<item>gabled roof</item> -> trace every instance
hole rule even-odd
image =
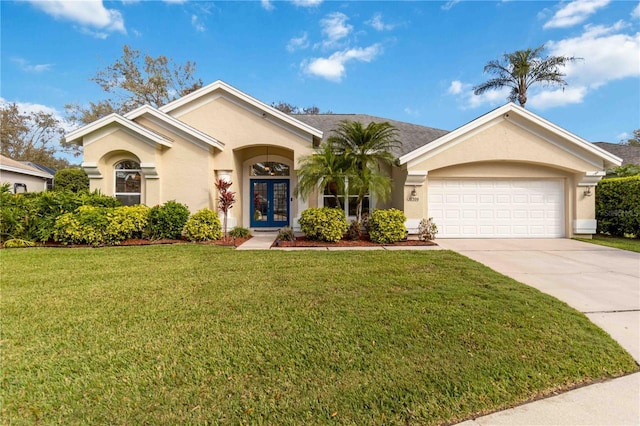
[[[236,98],[258,110],[281,121],[298,130],[311,135],[317,138],[322,138],[323,135],[321,131],[279,110],[264,103],[220,80],[216,81],[193,92],[169,103],[159,108],[161,112],[169,114],[178,108],[216,91],[221,91]]]
[[[631,164],[640,164],[640,146],[635,146],[624,144],[619,144],[604,142],[593,142],[593,144],[613,154],[622,159],[622,165]]]
[[[387,122],[395,127],[398,131],[398,138],[402,144],[392,153],[398,158],[426,144],[431,142],[448,133],[447,131],[419,125],[363,114],[302,114],[292,116],[299,120],[312,126],[320,130],[324,133],[323,142],[332,135],[332,130],[336,129],[339,123],[344,120],[359,122],[365,126],[372,122],[378,123]]]
[[[508,103],[487,113],[441,137],[400,157],[399,162],[401,165],[409,162],[431,151],[441,147],[445,147],[450,142],[471,132],[492,121],[500,118],[507,119],[513,114],[543,128],[554,135],[601,158],[607,163],[614,165],[620,165],[622,160],[609,152],[548,121],[526,109],[513,103]]]
[[[52,174],[45,172],[36,168],[22,163],[5,156],[0,155],[0,170],[17,173],[49,179],[53,178]]]
[[[148,105],[144,105],[124,115],[125,119],[133,120],[144,115],[149,115],[171,127],[180,131],[195,139],[223,151],[224,144],[216,139],[169,115],[159,110]]]
[[[74,143],[80,140],[87,135],[102,128],[115,123],[125,128],[130,130],[146,139],[155,143],[169,147],[172,147],[172,141],[168,138],[152,130],[138,124],[116,113],[112,113],[87,125],[73,131],[67,134],[66,137],[67,142]]]

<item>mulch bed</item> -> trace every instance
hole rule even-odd
[[[139,239],[130,239],[122,242],[120,244],[108,247],[127,246],[144,246],[151,245],[174,244],[193,244],[193,243],[184,239],[161,239],[157,240]],[[229,236],[227,239],[223,239],[211,241],[201,242],[196,244],[226,246],[238,246],[252,237],[244,238],[238,238],[234,239]],[[85,245],[63,244],[59,242],[51,241],[42,244],[35,244],[38,246],[61,248],[70,248],[91,247],[93,246]]]
[[[358,240],[351,240],[343,239],[334,243],[308,240],[304,237],[297,237],[295,241],[283,241],[275,242],[271,247],[356,247],[379,246],[433,246],[438,245],[431,241],[410,240],[406,240],[388,244],[382,244],[373,242],[366,237]]]

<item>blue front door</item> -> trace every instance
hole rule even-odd
[[[277,179],[251,179],[251,192],[252,196],[251,209],[251,227],[283,227],[289,225],[289,180]]]

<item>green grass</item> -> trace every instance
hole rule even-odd
[[[606,235],[598,234],[599,235],[594,235],[592,239],[585,239],[577,238],[578,240],[595,244],[605,246],[636,252],[640,252],[640,238],[636,238],[614,237]]]
[[[2,333],[2,407],[0,414],[3,424],[292,424],[439,424],[458,421],[597,379],[621,375],[639,369],[631,357],[583,315],[552,298],[494,272],[480,264],[449,251],[246,252],[206,245],[180,245],[92,249],[17,249],[0,251],[2,288],[1,321]]]

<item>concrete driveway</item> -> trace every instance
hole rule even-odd
[[[631,252],[568,239],[443,239],[436,242],[443,248],[453,250],[484,264],[501,273],[536,288],[561,300],[585,314],[595,323],[606,331],[640,362],[640,253]]]
[[[553,296],[587,315],[590,320],[607,332],[640,363],[640,254],[567,239],[533,239],[529,240],[499,239],[440,239],[436,242],[442,248],[456,251],[501,273]],[[593,385],[462,423],[466,426],[528,425],[623,425],[640,424],[640,372],[632,375]]]

